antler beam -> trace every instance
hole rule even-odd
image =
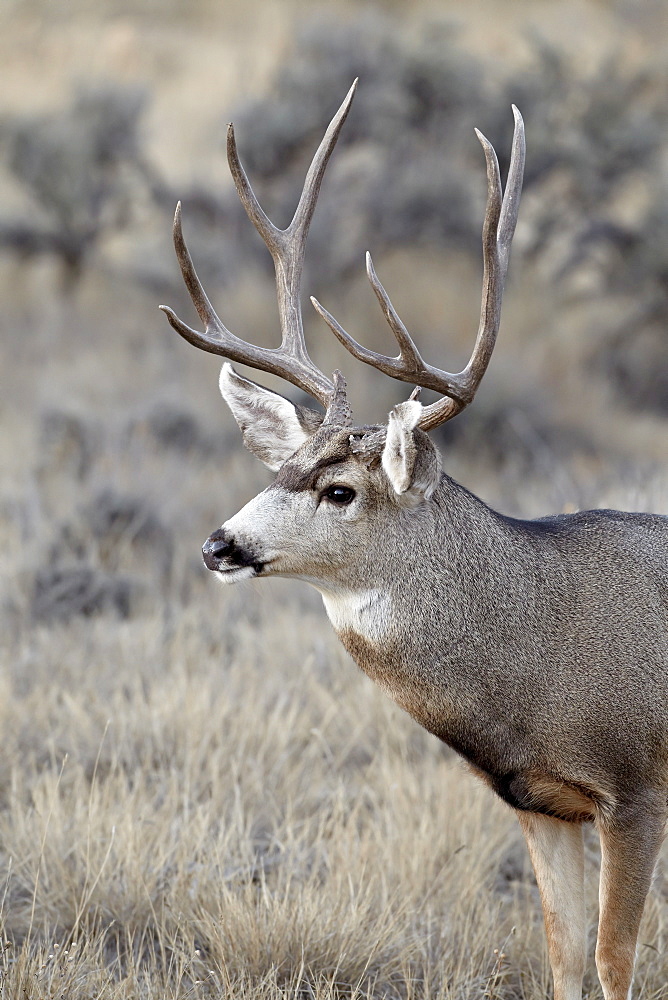
[[[489,363],[499,329],[502,298],[512,242],[518,215],[525,159],[524,119],[513,104],[515,124],[510,165],[505,193],[502,189],[496,152],[487,139],[476,129],[486,157],[488,192],[482,239],[483,249],[483,286],[480,323],[474,348],[467,366],[460,373],[448,373],[430,365],[423,360],[414,342],[393,306],[374,269],[370,254],[367,254],[367,273],[382,310],[399,346],[399,356],[388,357],[367,349],[354,340],[315,298],[310,299],[314,307],[340,341],[354,357],[395,378],[443,393],[440,400],[424,408],[419,425],[423,430],[430,430],[454,416],[472,401]]]
[[[252,189],[238,156],[233,126],[228,125],[227,142],[228,162],[237,191],[248,216],[271,253],[274,262],[282,340],[279,348],[271,349],[255,346],[237,337],[227,329],[215,312],[197,275],[183,236],[180,202],[176,209],[173,231],[174,246],[184,279],[194,305],[205,328],[203,333],[193,329],[177,317],[171,308],[161,305],[172,327],[191,344],[204,350],[279,376],[297,386],[327,407],[334,393],[334,384],[314,365],[306,349],[300,300],[300,289],[306,241],[325,169],[353,100],[357,84],[356,79],[330,124],[309,167],[300,199],[291,223],[285,230],[278,229],[266,215]]]

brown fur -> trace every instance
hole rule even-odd
[[[665,820],[665,794],[661,791],[647,797],[640,825],[636,816],[628,817],[627,823],[632,822],[632,836],[625,824],[618,822],[600,827],[601,851],[601,870],[599,895],[600,913],[596,955],[597,968],[606,1000],[627,1000],[632,982],[638,932],[646,897],[653,877],[654,863],[664,836]]]
[[[427,692],[415,683],[409,674],[400,677],[400,659],[392,644],[375,644],[350,629],[345,629],[337,633],[343,645],[360,668],[421,725],[430,732],[434,732],[439,726],[438,717],[425,698]]]
[[[514,795],[522,800],[525,811],[540,813],[563,821],[579,823],[595,820],[601,811],[605,809],[605,793],[581,786],[549,774],[528,771],[515,778]],[[472,770],[494,789],[494,782],[485,772],[470,764]]]
[[[272,487],[285,489],[294,492],[305,491],[314,488],[320,474],[323,470],[344,462],[350,457],[347,451],[343,452],[339,450],[333,454],[325,457],[313,465],[305,469],[298,464],[290,461],[286,462],[281,468]]]

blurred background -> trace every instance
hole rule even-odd
[[[313,293],[357,339],[381,352],[396,351],[363,270],[367,248],[402,318],[432,364],[458,371],[469,357],[478,324],[482,269],[480,240],[486,193],[484,158],[473,127],[487,134],[507,170],[515,102],[527,122],[527,167],[497,349],[473,406],[435,433],[447,472],[505,513],[527,516],[599,506],[668,512],[668,6],[661,0],[504,0],[302,3],[291,0],[4,0],[0,6],[0,469],[0,720],[4,748],[0,760],[0,983],[3,995],[27,997],[317,997],[545,997],[549,978],[535,886],[512,815],[353,667],[332,634],[315,591],[280,580],[219,589],[201,564],[201,541],[271,479],[248,452],[216,388],[220,361],[180,340],[157,308],[163,302],[197,326],[172,248],[174,204],[182,199],[185,234],[200,276],[222,320],[240,337],[271,347],[279,338],[271,262],[236,198],[224,155],[226,123],[234,120],[240,154],[263,205],[279,226],[290,220],[311,155],[355,76],[359,90],[325,178],[309,239],[303,289],[308,348],[323,371],[344,370],[358,422],[379,422],[411,389],[353,361],[310,309]],[[642,995],[665,996],[668,889],[656,877],[638,964]],[[293,388],[247,373],[297,399]]]
[[[438,433],[448,472],[506,512],[529,515],[596,505],[662,508],[668,448],[668,179],[666,8],[662,2],[539,2],[415,3],[171,2],[7,0],[0,10],[3,81],[0,126],[0,286],[2,290],[2,558],[12,580],[6,604],[42,618],[110,608],[131,615],[134,590],[150,599],[175,585],[174,547],[184,543],[180,574],[197,573],[199,542],[264,481],[217,395],[217,360],[182,343],[155,307],[165,301],[190,323],[196,321],[175,261],[170,233],[174,204],[182,199],[185,232],[201,277],[223,320],[236,334],[265,345],[278,343],[271,262],[233,193],[224,154],[225,123],[234,119],[242,159],[268,213],[282,226],[290,219],[312,151],[355,75],[361,77],[358,95],[327,174],[311,232],[303,287],[307,333],[313,355],[324,370],[344,369],[359,422],[378,421],[406,389],[352,361],[313,313],[306,296],[315,293],[354,335],[377,350],[395,351],[366,279],[362,259],[367,248],[404,321],[433,363],[457,371],[468,358],[477,327],[481,270],[480,233],[485,197],[484,159],[472,129],[477,126],[491,139],[506,170],[512,129],[511,102],[518,104],[526,120],[528,156],[524,193],[497,351],[474,407]]]

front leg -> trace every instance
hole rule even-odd
[[[554,1000],[581,1000],[586,958],[586,928],[584,898],[584,854],[582,826],[535,813],[518,811],[517,815],[527,843],[541,897],[550,959],[554,982]]]

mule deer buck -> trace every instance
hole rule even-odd
[[[367,259],[368,278],[399,346],[398,357],[386,357],[360,346],[315,299],[314,307],[351,355],[397,379],[441,392],[439,401],[423,407],[416,394],[393,408],[386,425],[355,427],[340,372],[331,381],[311,362],[305,346],[299,292],[306,239],[323,175],[354,95],[354,84],[315,153],[292,223],[283,231],[273,225],[257,201],[239,159],[232,125],[228,128],[227,154],[238,195],[274,259],[282,337],[280,349],[265,349],[239,340],[217,317],[197,276],[183,238],[179,206],[174,219],[174,242],[182,273],[205,332],[196,332],[163,306],[171,325],[188,341],[201,349],[282,377],[321,403],[325,414],[294,403],[240,376],[225,362],[220,379],[221,392],[240,427],[246,446],[277,474],[274,482],[209,536],[203,547],[204,564],[226,583],[271,575],[300,578],[320,590],[333,628],[358,665],[423,726],[461,754],[479,776],[517,812],[540,887],[556,1000],[581,999],[586,953],[583,871],[583,823],[595,823],[601,840],[600,913],[595,960],[606,1000],[627,1000],[630,994],[639,924],[664,831],[668,794],[668,520],[656,515],[597,510],[526,521],[500,515],[441,471],[441,457],[426,433],[458,414],[473,398],[488,365],[499,326],[502,295],[519,205],[524,163],[524,124],[516,108],[511,162],[504,194],[493,146],[478,132],[486,157],[488,192],[483,232],[484,275],[480,326],[471,358],[460,374],[447,373],[424,361]]]

